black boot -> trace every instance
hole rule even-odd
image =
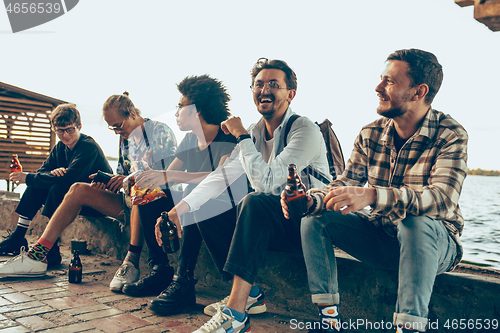
[[[122,290],[123,293],[129,296],[141,297],[148,296],[154,296],[159,294],[163,290],[169,286],[172,280],[174,270],[171,266],[162,264],[164,265],[154,265],[151,272],[147,275],[143,277],[136,282],[131,284],[125,284]]]
[[[47,267],[48,269],[57,267],[61,264],[62,258],[58,244],[57,240],[53,245],[49,252],[48,252],[46,257],[47,263]]]
[[[16,256],[20,254],[20,248],[24,246],[25,250],[27,251],[29,250],[28,243],[25,237],[16,236],[16,232],[11,233],[8,229],[9,234],[0,244],[0,255],[12,255]]]
[[[194,308],[196,304],[195,285],[197,281],[186,276],[182,277],[175,275],[171,283],[157,298],[152,300],[150,304],[150,309],[159,315],[171,315],[189,311]]]

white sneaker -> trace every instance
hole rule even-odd
[[[267,311],[267,307],[265,303],[265,294],[261,289],[260,292],[256,297],[248,297],[245,309],[248,314],[259,314]],[[213,316],[217,313],[217,305],[218,303],[222,309],[227,304],[229,300],[229,296],[216,303],[212,303],[204,308],[204,312],[206,315]]]
[[[17,256],[5,262],[0,264],[0,277],[31,277],[42,276],[46,274],[47,268],[47,263],[45,258],[41,261],[37,261],[30,258],[27,254],[23,245],[20,250],[20,254]]]
[[[249,318],[247,315],[246,319],[242,322],[237,321],[236,319],[226,313],[222,312],[220,304],[216,302],[216,313],[210,320],[197,330],[192,333],[196,333],[236,333],[251,333],[251,328]]]
[[[121,292],[124,285],[129,284],[136,282],[139,278],[140,274],[139,268],[138,270],[134,265],[127,262],[124,262],[117,271],[114,276],[110,284],[110,291]]]

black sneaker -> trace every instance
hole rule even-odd
[[[9,234],[4,239],[0,244],[0,255],[11,255],[16,256],[20,254],[20,248],[24,246],[25,249],[29,249],[28,244],[28,243],[25,237],[21,238],[14,236],[15,233],[11,233],[10,230],[7,230]]]
[[[175,275],[170,285],[164,290],[161,293],[157,298],[152,300],[150,304],[150,309],[158,315],[171,315],[189,311],[196,306],[195,284],[198,280],[190,279],[186,277],[181,278]]]
[[[125,284],[122,290],[123,293],[129,296],[141,297],[158,295],[160,293],[169,286],[173,278],[174,270],[171,266],[165,265],[154,265],[151,272],[147,275],[143,277],[136,282],[131,284]]]
[[[57,267],[61,264],[62,258],[60,251],[60,249],[58,243],[56,242],[47,254],[46,258],[47,262],[47,267],[48,269]]]

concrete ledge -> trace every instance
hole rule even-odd
[[[429,319],[431,324],[439,324],[439,329],[431,332],[444,332],[459,331],[444,327],[446,322],[474,319],[491,320],[495,319],[500,320],[500,272],[491,270],[485,275],[483,268],[481,275],[471,269],[467,269],[468,265],[460,265],[461,271],[471,273],[446,273],[437,277],[430,305]],[[364,264],[341,252],[337,252],[341,301],[340,310],[345,320],[369,322],[374,323],[391,322],[397,295],[397,272],[380,270]],[[269,307],[274,311],[302,318],[315,318],[317,309],[312,305],[307,283],[307,276],[303,256],[269,251],[262,265],[257,283],[266,291]],[[80,216],[65,231],[61,237],[61,243],[68,245],[72,239],[87,240],[88,248],[94,253],[105,254],[120,260],[124,258],[128,248],[130,231],[128,227],[121,231],[118,222],[109,218],[88,218]],[[223,282],[206,248],[202,246],[195,277],[200,280],[199,288],[225,298],[230,290],[231,282]],[[17,222],[17,215],[14,211],[17,206],[18,199],[0,199],[0,229],[14,229]],[[29,232],[34,235],[40,236],[47,222],[47,218],[38,214],[33,222]],[[171,255],[172,264],[176,267],[176,255]],[[370,330],[370,332],[393,332],[390,330]],[[481,332],[477,330],[462,330],[469,332]],[[359,331],[367,331],[359,326]],[[143,252],[143,261],[147,258]]]

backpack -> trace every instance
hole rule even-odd
[[[345,168],[345,162],[340,143],[335,133],[332,128],[332,123],[326,118],[322,123],[314,122],[319,126],[325,142],[327,157],[330,173],[334,180],[338,174],[342,174]],[[312,176],[326,184],[329,184],[328,179],[309,165],[304,170],[305,173]],[[285,140],[284,144],[285,148],[287,144],[287,137],[294,121],[301,116],[294,114],[289,119],[286,125],[284,135]]]

